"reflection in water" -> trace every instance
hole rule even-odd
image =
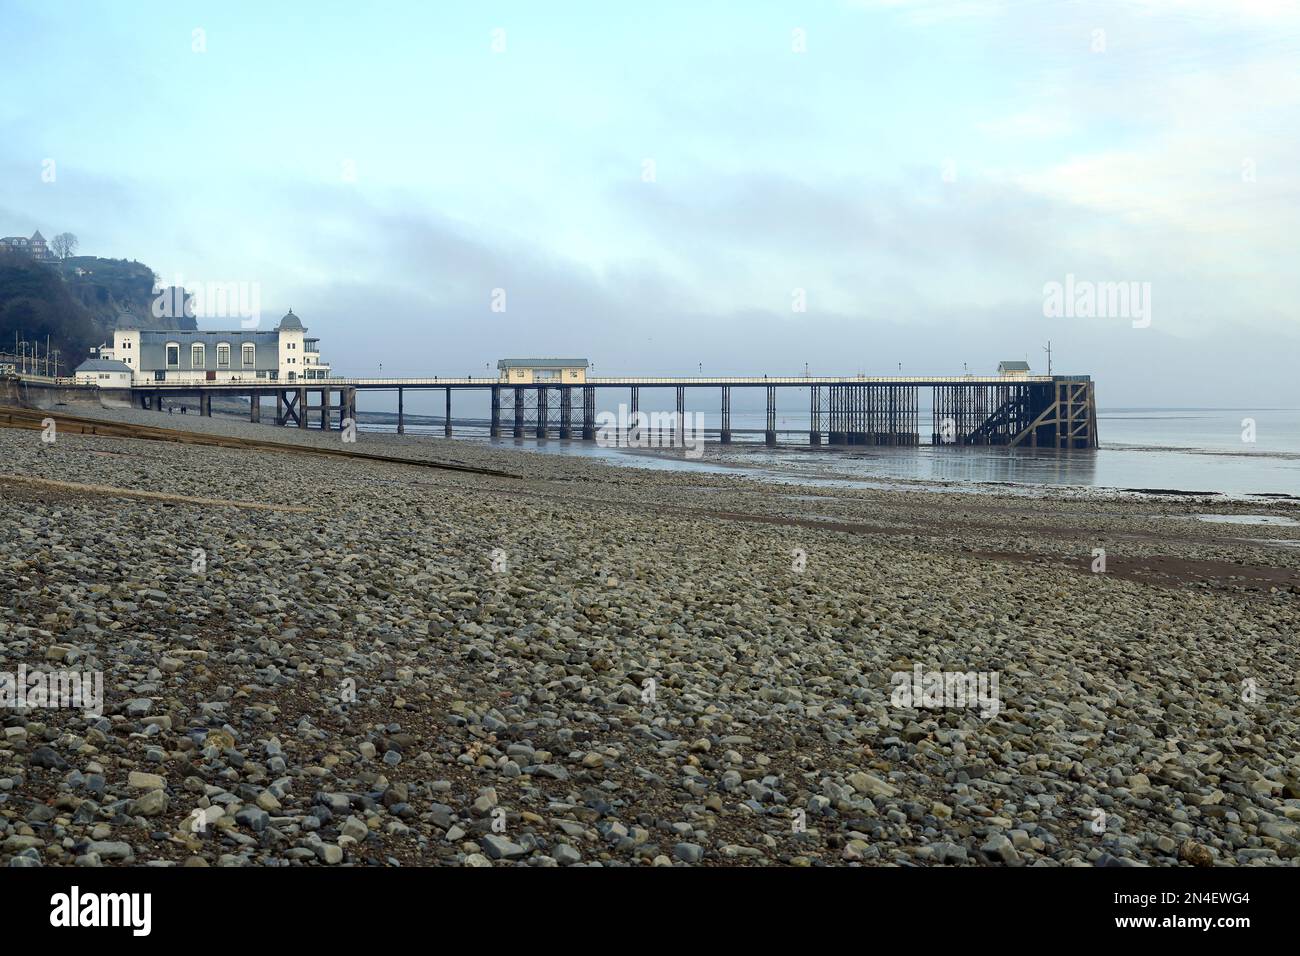
[[[897,482],[924,481],[971,491],[992,484],[1029,491],[1043,485],[1255,494],[1300,495],[1300,414],[1287,410],[1258,411],[1258,441],[1243,442],[1239,429],[1241,411],[1152,412],[1132,416],[1102,415],[1102,448],[1097,451],[946,446],[810,448],[797,432],[782,438],[783,444],[774,450],[752,441],[726,446],[708,440],[704,460],[686,460],[679,451],[645,452],[598,447],[578,440],[498,439],[495,443],[553,454],[578,455],[636,467],[742,474],[801,484],[887,486]],[[475,434],[458,431],[456,438],[475,440]],[[367,430],[391,430],[391,426],[365,425]],[[407,426],[412,435],[426,429]],[[480,430],[477,440],[489,441]]]
[[[837,449],[734,447],[724,450],[712,444],[703,460],[684,459],[679,450],[651,453],[599,447],[578,441],[500,439],[499,444],[554,454],[578,455],[636,467],[743,474],[780,481],[827,486],[845,485],[888,486],[895,482],[923,481],[970,491],[994,484],[1031,490],[1042,485],[1131,489],[1159,489],[1230,494],[1300,494],[1300,462],[1290,456],[1225,456],[1171,449],[1101,449],[1097,451],[976,447]]]
[[[974,447],[911,448],[911,462],[900,457],[897,450],[876,466],[884,469],[881,473],[901,477],[940,481],[1068,484],[1086,486],[1094,485],[1096,465],[1096,452],[1043,449],[1018,449]]]
[[[1197,520],[1214,523],[1249,525],[1292,526],[1300,526],[1300,521],[1282,516],[1266,515],[1251,515],[1231,514],[1227,515],[1215,514],[1201,514],[1193,516]]]

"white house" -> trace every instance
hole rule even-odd
[[[76,383],[80,385],[94,385],[104,388],[129,388],[132,383],[132,369],[123,362],[100,358],[102,359],[88,359],[76,368],[74,374]]]

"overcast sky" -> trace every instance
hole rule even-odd
[[[505,356],[587,356],[601,373],[815,373],[991,371],[1000,359],[1026,358],[1040,371],[1051,339],[1056,371],[1093,373],[1101,405],[1300,405],[1300,10],[1295,0],[950,0],[478,4],[414,3],[107,3],[0,0],[0,235],[76,232],[82,253],[143,260],[167,281],[257,283],[266,328],[292,305],[340,373],[472,373]],[[1044,315],[1044,286],[1074,281],[1150,283],[1150,318]],[[494,289],[505,289],[506,312],[492,311]]]

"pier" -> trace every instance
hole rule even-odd
[[[732,442],[731,409],[734,389],[762,389],[766,398],[765,444],[776,446],[778,390],[808,389],[810,446],[915,446],[927,435],[930,444],[1092,449],[1098,445],[1094,383],[1089,375],[1017,376],[956,376],[618,377],[590,378],[578,384],[546,383],[512,384],[496,378],[342,378],[244,382],[156,382],[131,387],[132,402],[143,408],[162,409],[164,400],[191,397],[200,415],[210,415],[213,395],[247,397],[250,421],[270,420],[285,427],[337,429],[356,416],[356,395],[362,391],[396,392],[398,434],[404,432],[406,391],[444,391],[444,434],[452,435],[453,392],[490,392],[490,436],[595,440],[598,392],[621,392],[634,416],[641,407],[641,392],[648,389],[671,389],[678,422],[685,411],[686,390],[714,390],[719,397],[721,444]],[[920,397],[929,388],[929,420],[922,421]]]

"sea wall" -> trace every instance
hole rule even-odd
[[[95,386],[59,385],[28,382],[13,378],[0,379],[0,404],[30,408],[45,409],[63,405],[67,406],[86,405],[115,407],[131,405],[131,393],[129,389],[103,389]]]

